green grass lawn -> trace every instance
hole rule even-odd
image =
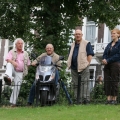
[[[62,106],[56,105],[52,106],[42,107],[18,107],[14,108],[8,107],[1,107],[0,110],[0,120],[120,120],[120,105],[105,105],[99,104],[101,105],[80,105]]]

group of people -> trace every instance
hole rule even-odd
[[[81,30],[79,28],[75,30],[75,40],[71,45],[67,62],[68,69],[70,69],[71,70],[72,82],[74,86],[78,86],[78,80],[79,72],[81,75],[81,83],[82,81],[80,92],[81,90],[80,102],[83,102],[83,99],[85,103],[90,102],[90,98],[89,83],[89,75],[90,77],[89,66],[91,61],[94,54],[92,47],[89,41],[85,40],[82,38],[83,34]],[[118,92],[118,86],[120,71],[119,72],[120,66],[120,44],[119,35],[117,29],[115,29],[111,31],[112,42],[109,43],[104,52],[103,57],[102,63],[105,65],[104,72],[104,83],[105,93],[107,96],[107,102],[108,104],[112,103],[116,103],[116,100]],[[9,52],[6,58],[7,63],[6,68],[5,77],[4,75],[4,80],[6,84],[10,85],[12,80],[13,79],[15,85],[14,86],[10,99],[11,106],[16,106],[16,102],[19,94],[21,84],[24,76],[27,75],[28,71],[28,67],[30,64],[30,62],[28,54],[25,50],[24,52],[24,46],[25,46],[24,42],[21,38],[17,38],[14,43],[13,49],[9,51]],[[31,64],[32,66],[36,66],[37,62],[41,59],[42,56],[46,56],[47,55],[52,57],[52,62],[54,63],[59,60],[59,55],[54,52],[54,46],[51,44],[47,44],[45,50],[46,52],[37,57]],[[35,88],[36,82],[35,80],[30,90],[30,93],[28,99],[28,104],[31,105],[33,104],[35,95]],[[59,77],[59,71],[56,71],[55,79],[56,83],[57,84]],[[77,87],[75,87],[74,90],[74,97],[77,98]],[[57,62],[58,66],[61,66],[61,62]],[[14,76],[14,80],[13,77],[13,75]]]

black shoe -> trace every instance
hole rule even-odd
[[[82,103],[85,104],[89,104],[91,102],[89,100],[85,99],[84,99]]]
[[[16,104],[11,104],[11,107],[17,107]]]
[[[107,100],[105,103],[107,106],[107,104],[111,104],[112,101],[111,100]]]
[[[28,102],[27,105],[28,106],[32,106],[32,103]]]
[[[117,101],[116,100],[112,100],[111,103],[113,105],[117,105]]]
[[[4,80],[6,85],[11,85],[11,79],[9,77],[5,76],[4,75]]]

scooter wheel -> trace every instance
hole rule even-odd
[[[40,102],[41,106],[45,106],[48,100],[48,91],[44,90],[45,91],[41,91],[40,94]]]

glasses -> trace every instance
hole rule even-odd
[[[74,34],[77,35],[83,35],[81,34]]]

